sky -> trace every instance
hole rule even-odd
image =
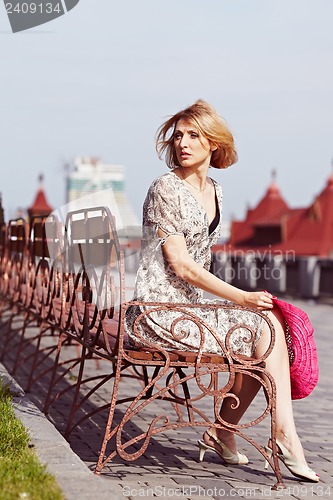
[[[308,206],[324,187],[332,169],[333,147],[333,2],[328,0],[143,0],[81,0],[70,12],[44,25],[18,33],[12,33],[3,3],[0,4],[0,158],[1,180],[0,186],[6,218],[14,216],[16,208],[31,206],[38,186],[38,176],[42,172],[48,201],[55,209],[65,203],[65,163],[72,164],[76,156],[96,156],[106,163],[120,164],[126,166],[126,192],[138,216],[150,182],[169,169],[156,157],[154,139],[156,130],[166,118],[200,98],[209,101],[225,119],[234,135],[239,156],[237,164],[224,171],[212,169],[210,175],[222,184],[224,192],[224,220],[243,218],[247,208],[255,206],[264,194],[271,181],[273,169],[282,194],[291,207]]]

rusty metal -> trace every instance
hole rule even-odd
[[[152,437],[168,430],[187,427],[214,427],[231,430],[254,446],[270,464],[276,476],[275,487],[284,485],[279,467],[276,443],[276,391],[275,382],[265,368],[265,360],[274,346],[275,336],[274,328],[268,317],[260,311],[251,310],[266,322],[271,332],[271,340],[266,353],[259,359],[242,356],[232,351],[231,338],[238,329],[247,329],[253,341],[255,334],[246,325],[238,324],[231,328],[223,343],[215,331],[196,314],[199,308],[245,310],[241,305],[145,303],[125,300],[125,279],[124,256],[119,245],[114,217],[105,206],[68,213],[62,235],[52,238],[47,238],[44,221],[31,232],[27,244],[21,244],[20,253],[9,237],[1,256],[0,279],[1,301],[7,301],[26,313],[26,321],[32,318],[40,324],[35,355],[24,360],[32,365],[28,385],[33,386],[40,354],[47,355],[40,346],[46,331],[56,332],[53,349],[55,357],[50,384],[44,407],[46,414],[54,400],[68,391],[72,391],[72,403],[67,421],[66,436],[83,421],[101,410],[105,405],[81,417],[78,412],[93,393],[106,383],[113,379],[113,386],[105,432],[95,472],[100,475],[104,466],[117,455],[128,461],[135,460],[147,451]],[[134,326],[136,335],[140,339],[139,325],[150,315],[165,311],[179,314],[170,331],[178,342],[182,342],[182,323],[190,321],[200,334],[199,349],[169,350],[141,338],[142,346],[138,349],[130,345],[124,327],[124,319],[127,308],[133,306],[143,306]],[[236,425],[223,421],[219,414],[221,402],[225,398],[233,398],[235,408],[240,403],[231,391],[237,374],[251,377],[259,382],[266,395],[267,405],[255,419]],[[159,414],[133,437],[128,429],[128,424],[149,406],[160,400],[170,403],[170,411]],[[246,434],[246,430],[260,423],[270,417],[270,433],[273,455],[269,457],[264,447]],[[87,378],[85,374],[85,363],[97,359],[109,360],[108,374]],[[79,369],[76,382],[64,390],[57,391],[58,382],[75,366]],[[123,380],[126,375],[140,384],[137,393],[132,397],[122,393]],[[74,342],[79,347],[76,358],[64,361],[60,359],[64,344]],[[220,347],[221,354],[205,353],[203,348],[207,334],[212,336]],[[204,412],[201,402],[205,398],[211,400],[210,413]],[[93,388],[84,394],[85,382],[93,382]],[[114,419],[115,409],[123,411],[119,422]],[[13,224],[6,229],[9,236],[13,229]],[[17,363],[22,359],[20,351]]]
[[[0,360],[4,359],[8,351],[12,346],[12,340],[15,340],[16,333],[13,334],[12,323],[13,319],[20,311],[20,304],[24,299],[26,291],[24,284],[24,275],[26,271],[26,248],[28,227],[24,219],[18,218],[9,220],[6,231],[4,246],[2,250],[1,260],[0,295],[2,305],[1,310],[1,314],[7,309],[10,313],[6,323],[6,330],[4,334],[5,338],[3,344],[3,348],[0,355]]]

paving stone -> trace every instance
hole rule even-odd
[[[124,463],[119,456],[106,465],[101,476],[95,476],[93,472],[103,437],[107,412],[96,415],[89,421],[83,422],[78,429],[72,432],[70,446],[63,438],[68,412],[73,396],[73,391],[69,391],[51,406],[49,420],[39,411],[45,397],[45,382],[49,380],[50,374],[35,383],[28,396],[1,367],[0,376],[6,376],[21,394],[14,404],[21,404],[22,418],[29,429],[35,446],[42,460],[56,476],[68,499],[89,500],[95,496],[101,500],[107,499],[128,498],[126,492],[133,492],[135,488],[177,488],[186,485],[197,487],[197,494],[190,496],[185,493],[181,498],[198,500],[208,497],[203,492],[215,485],[230,496],[236,492],[239,498],[294,498],[298,499],[333,498],[333,446],[331,434],[331,416],[333,412],[333,397],[331,389],[331,345],[333,310],[330,305],[293,301],[307,311],[315,327],[320,369],[320,378],[317,387],[306,400],[294,402],[294,413],[297,426],[309,462],[321,476],[320,484],[312,484],[298,481],[280,464],[287,490],[275,492],[271,489],[275,481],[274,473],[263,470],[263,457],[246,440],[238,439],[239,448],[250,457],[251,463],[246,466],[233,467],[223,465],[217,455],[207,453],[203,463],[198,462],[197,438],[201,438],[203,428],[183,428],[155,435],[144,455],[134,462]],[[155,416],[156,405],[149,405],[125,430],[131,436],[137,435],[148,426]],[[261,424],[250,429],[247,433],[264,446],[269,432],[269,419],[265,419]],[[95,404],[106,404],[110,398],[112,383],[109,383],[93,396],[90,408]],[[88,376],[109,371],[111,363],[90,361],[86,367]],[[247,420],[256,418],[262,409],[262,397],[258,397],[252,404],[247,414]],[[16,379],[23,387],[26,383],[27,370],[22,366],[17,369]],[[78,352],[73,346],[66,346],[63,350],[68,360]],[[127,394],[133,389],[130,379],[125,378],[121,388]],[[15,358],[10,348],[5,359],[6,366],[12,367]],[[170,409],[167,401],[158,403],[159,414]],[[38,333],[38,329],[30,326],[29,339]],[[67,378],[72,383],[78,370],[74,369]],[[16,318],[12,328],[20,328],[23,323]],[[208,409],[207,400],[202,400],[202,408]],[[66,379],[58,385],[66,387]],[[227,498],[221,494],[212,498]],[[44,421],[48,427],[43,430]],[[47,343],[53,340],[48,336]],[[2,333],[0,324],[0,343]],[[34,424],[38,430],[34,431]]]

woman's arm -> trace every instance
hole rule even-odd
[[[273,309],[273,303],[271,296],[268,292],[248,292],[237,288],[225,282],[211,273],[195,262],[188,252],[184,236],[180,235],[169,235],[162,246],[164,255],[167,261],[177,276],[182,279],[212,294],[244,306],[260,309]],[[161,238],[165,238],[165,233],[159,229],[158,234]]]

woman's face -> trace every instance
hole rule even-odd
[[[212,152],[211,145],[207,138],[201,135],[195,126],[188,122],[182,119],[180,119],[176,124],[174,136],[174,145],[177,158],[179,165],[183,167],[189,167],[194,168],[202,166],[209,166]]]

